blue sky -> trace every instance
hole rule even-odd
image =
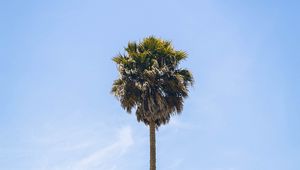
[[[149,149],[148,128],[141,123],[137,123],[134,115],[128,115],[121,108],[118,102],[109,92],[113,81],[118,75],[115,64],[110,60],[131,40],[140,40],[146,36],[153,35],[173,41],[175,48],[187,51],[190,57],[180,65],[189,69],[193,72],[196,82],[186,102],[183,114],[174,117],[169,125],[160,128],[157,134],[157,168],[167,170],[300,170],[300,87],[300,54],[299,50],[300,38],[300,24],[299,1],[237,1],[205,0],[201,1],[157,0],[147,1],[129,0],[125,1],[67,0],[39,1],[30,0],[26,1],[0,1],[0,159],[0,170],[135,170],[148,169]]]

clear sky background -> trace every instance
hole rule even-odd
[[[79,1],[57,0],[46,1],[30,0],[1,0],[0,7],[0,170],[139,170],[148,169],[149,159],[149,129],[141,123],[137,123],[134,114],[130,115],[124,112],[118,102],[110,93],[112,82],[118,75],[116,66],[111,60],[131,40],[140,40],[146,36],[153,35],[172,41],[175,48],[187,51],[190,57],[180,65],[189,69],[193,72],[196,82],[186,102],[183,114],[174,117],[169,125],[160,128],[157,134],[157,166],[159,170],[300,170],[300,164],[300,31],[300,1],[254,0],[244,1],[224,0],[154,0],[150,1],[134,0],[112,0],[108,1],[92,0]]]

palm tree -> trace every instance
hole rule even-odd
[[[130,41],[125,49],[126,53],[124,55],[120,54],[112,59],[117,64],[120,75],[118,79],[114,81],[112,88],[112,92],[118,99],[125,110],[130,113],[134,110],[138,121],[144,122],[144,124],[149,126],[150,132],[150,170],[156,170],[156,156],[155,133],[158,127],[169,122],[171,116],[182,112],[183,108],[184,100],[188,95],[188,88],[193,82],[193,77],[190,71],[178,68],[179,62],[187,58],[187,54],[183,51],[177,50],[174,49],[170,41],[167,41],[151,36],[138,43]]]

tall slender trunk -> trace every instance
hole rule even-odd
[[[149,125],[150,127],[149,126],[150,132],[150,170],[156,170],[156,146],[155,131],[156,131],[155,126],[155,122],[152,120]]]

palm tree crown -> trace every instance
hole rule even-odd
[[[113,82],[112,93],[118,98],[123,108],[130,114],[134,108],[138,121],[144,122],[147,126],[152,121],[154,121],[157,128],[161,125],[168,123],[172,115],[181,113],[183,109],[184,98],[188,97],[188,86],[192,85],[193,79],[191,72],[185,69],[178,68],[179,62],[187,58],[187,54],[183,51],[175,50],[170,42],[151,36],[144,39],[141,43],[129,42],[127,47],[125,49],[126,53],[124,55],[120,54],[112,59],[117,64],[120,75],[118,79]]]

